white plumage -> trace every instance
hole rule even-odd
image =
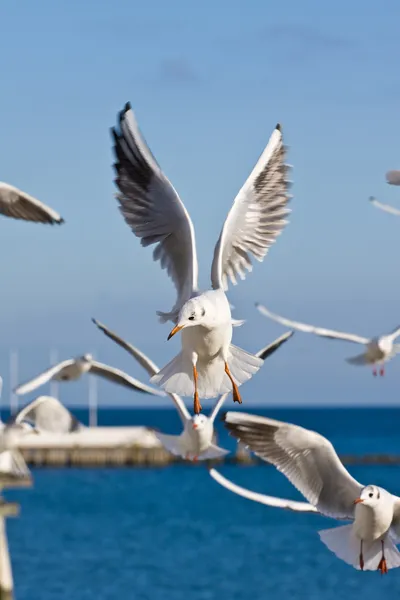
[[[54,210],[40,201],[15,187],[4,182],[0,182],[0,214],[16,219],[40,223],[55,224],[60,224],[64,223],[64,219]]]

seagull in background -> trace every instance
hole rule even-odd
[[[191,416],[182,398],[174,393],[168,393],[174,403],[182,422],[183,430],[180,435],[166,435],[155,430],[155,434],[163,446],[172,454],[193,461],[223,458],[229,451],[219,447],[214,442],[215,433],[214,422],[229,393],[222,394],[208,416],[202,414]],[[104,334],[131,354],[135,359],[151,376],[159,372],[158,366],[141,351],[96,320],[92,319],[94,323]],[[270,356],[293,335],[294,331],[289,331],[261,350],[255,355],[264,361]]]
[[[0,182],[0,214],[11,218],[39,223],[52,224],[60,224],[64,223],[64,219],[54,210],[35,198],[29,195],[15,187],[4,182]]]
[[[31,424],[38,433],[46,432],[57,433],[70,433],[80,431],[87,428],[57,399],[51,396],[44,396],[43,394],[28,404],[11,417],[7,423],[7,427],[27,423]]]
[[[376,198],[371,196],[369,200],[374,206],[384,211],[397,216],[400,216],[400,209],[395,208],[390,205],[379,202]]]
[[[264,306],[256,302],[256,307],[261,314],[285,326],[290,327],[308,333],[312,333],[319,336],[331,339],[338,339],[363,345],[365,346],[365,350],[362,354],[346,359],[349,364],[361,366],[364,365],[373,365],[373,375],[377,376],[377,370],[376,365],[380,365],[379,373],[382,377],[385,372],[384,367],[384,363],[392,358],[400,352],[400,345],[393,342],[400,336],[400,327],[398,327],[390,333],[372,338],[363,337],[353,334],[326,329],[290,320],[273,313]]]
[[[52,379],[58,381],[73,381],[77,380],[86,373],[90,373],[101,377],[112,382],[123,386],[135,391],[160,396],[165,396],[164,392],[140,382],[122,371],[99,362],[95,361],[89,353],[83,356],[63,361],[53,366],[27,382],[16,387],[14,393],[22,395],[32,392]]]

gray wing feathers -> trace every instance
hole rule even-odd
[[[164,392],[141,382],[121,371],[104,364],[93,360],[91,363],[90,373],[97,375],[115,383],[142,393],[151,394],[149,395],[165,396]]]
[[[0,213],[6,216],[16,219],[49,224],[61,224],[65,221],[58,213],[38,200],[15,187],[0,181]]]

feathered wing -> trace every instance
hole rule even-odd
[[[95,361],[91,361],[90,373],[99,376],[112,382],[145,394],[161,396],[165,396],[165,393],[159,390],[141,382],[120,370],[109,366],[109,365]]]
[[[150,358],[137,348],[124,340],[105,326],[94,319],[91,319],[102,332],[107,336],[131,354],[147,372],[151,376],[156,375],[160,369]],[[177,409],[183,425],[191,418],[190,414],[181,397],[174,393],[169,394]]]
[[[158,313],[162,321],[176,321],[180,308],[198,288],[198,269],[194,229],[190,217],[172,184],[163,173],[141,135],[129,102],[119,114],[119,127],[112,130],[114,141],[116,184],[121,192],[117,196],[123,217],[136,236],[140,238],[143,246],[156,244],[152,259],[160,261],[161,267],[166,269],[177,289],[177,300],[170,313]]]
[[[327,516],[339,519],[354,519],[354,500],[358,498],[363,486],[350,475],[341,462],[332,445],[326,438],[317,433],[298,426],[254,415],[236,412],[228,412],[224,417],[225,425],[232,435],[246,445],[259,457],[272,464],[286,476],[289,480],[318,511]]]
[[[16,449],[3,450],[5,451],[0,452],[0,488],[1,486],[1,475],[5,475],[10,476],[17,478],[21,478],[30,477],[30,472],[28,467],[21,453]]]
[[[0,214],[16,219],[40,223],[53,224],[60,224],[64,223],[64,219],[54,210],[38,200],[15,187],[0,181]]]
[[[318,513],[316,507],[309,503],[301,502],[269,496],[251,491],[235,484],[223,476],[217,471],[215,469],[211,469],[209,473],[214,480],[227,489],[238,495],[253,501],[272,507],[287,509],[296,512],[309,512]]]
[[[76,362],[75,359],[68,359],[61,362],[56,365],[51,367],[34,378],[25,383],[20,385],[15,388],[14,392],[18,395],[22,395],[30,392],[34,390],[43,385],[49,381],[63,369],[68,366],[72,365]]]
[[[211,281],[214,289],[220,288],[227,289],[228,285],[228,278],[235,286],[238,276],[244,280],[247,271],[252,271],[251,255],[262,262],[269,249],[287,223],[286,217],[290,211],[287,207],[290,197],[288,193],[289,183],[286,177],[289,166],[285,164],[286,149],[283,144],[281,129],[278,123],[265,149],[249,177],[239,192],[228,215],[215,248],[211,272]]]
[[[367,338],[356,335],[318,327],[290,320],[271,312],[264,306],[256,302],[256,307],[261,314],[285,326],[293,328],[303,332],[310,333],[323,337],[331,339],[338,339],[361,344],[367,344],[370,340]]]
[[[372,197],[368,198],[372,204],[376,207],[384,211],[397,216],[400,216],[400,210],[387,204],[379,202],[376,198]]]
[[[393,331],[389,333],[387,337],[388,337],[393,341],[395,341],[400,335],[400,326],[397,326]]]
[[[85,428],[76,418],[60,401],[53,397],[49,396],[41,396],[24,407],[7,422],[7,426],[11,426],[15,423],[20,423],[24,421],[30,422],[40,431],[56,433],[68,433]]]
[[[295,333],[293,331],[289,331],[279,337],[273,342],[263,348],[255,354],[255,356],[264,360],[268,358],[284,343]],[[221,408],[229,394],[225,393],[226,394],[221,395],[214,406],[210,415],[209,418],[212,423],[214,422]]]

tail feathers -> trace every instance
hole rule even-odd
[[[189,358],[181,352],[161,370],[150,379],[151,383],[159,385],[168,393],[174,393],[184,396],[194,396],[193,366]],[[212,398],[232,390],[232,384],[225,372],[224,359],[219,355],[211,362],[204,363],[200,358],[197,363],[198,381],[198,390],[200,398]],[[228,365],[232,376],[238,386],[251,378],[263,364],[263,360],[231,344],[229,351]]]
[[[172,454],[176,456],[181,456],[182,454],[180,443],[180,436],[163,434],[155,431],[154,433],[165,449],[169,451]]]
[[[356,569],[361,570],[360,563],[361,542],[359,538],[354,534],[353,525],[348,525],[325,530],[319,532],[321,541],[339,558]],[[364,563],[363,570],[377,570],[380,561],[382,557],[382,547],[381,540],[377,540],[372,542],[363,541],[362,548],[362,554]],[[388,569],[395,568],[400,566],[400,553],[388,535],[384,542],[384,554]]]
[[[352,357],[346,359],[347,362],[353,365],[355,365],[359,366],[369,364],[369,362],[365,353]]]
[[[14,449],[15,450],[7,450],[0,453],[0,475],[5,474],[10,475],[16,477],[27,477],[31,475],[22,455],[18,450]]]

